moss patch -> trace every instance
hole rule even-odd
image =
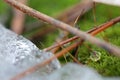
[[[102,49],[97,47],[96,46],[91,44],[87,42],[79,48],[79,60],[83,63],[94,68],[101,74],[105,76],[120,76],[120,67],[119,69],[120,63],[120,58],[110,55],[109,53]],[[120,15],[119,7],[110,6],[101,4],[98,4],[96,7],[95,15],[94,15],[96,18],[96,22],[94,21],[93,12],[92,10],[82,17],[83,18],[79,21],[78,25],[79,23],[81,30],[87,31],[87,30],[91,29],[95,26],[101,24],[110,20],[111,19],[116,17]],[[120,23],[117,24],[109,28],[103,32],[97,35],[98,38],[103,39],[115,45],[120,46]],[[96,61],[91,60],[90,58],[91,52],[87,46],[88,46],[94,51],[99,52],[101,53],[100,60]]]

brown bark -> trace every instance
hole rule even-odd
[[[29,7],[24,5],[24,4],[19,3],[18,1],[12,0],[3,0],[6,2],[12,6],[13,6],[18,9],[24,12],[24,13],[28,13],[27,14],[36,18],[45,22],[49,22],[48,23],[53,25],[56,26],[56,27],[69,32],[79,37],[84,40],[91,42],[92,44],[96,44],[98,46],[103,48],[111,53],[112,53],[117,56],[120,56],[120,48],[117,47],[110,44],[106,42],[96,38],[88,34],[87,33],[77,29],[69,25],[62,22],[51,17],[44,14],[33,9]],[[119,22],[120,21],[120,17],[118,17],[118,21],[116,22]],[[113,21],[112,23],[117,23]]]
[[[14,32],[18,34],[22,34],[23,32],[24,26],[25,14],[22,12],[14,8],[13,7],[13,11],[14,13],[13,18],[11,24],[11,28]],[[26,4],[27,2],[27,0],[17,0],[23,4]]]

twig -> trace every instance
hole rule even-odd
[[[115,24],[116,23],[112,23],[112,22],[116,22],[120,19],[116,18],[114,19],[113,19],[110,21],[101,25],[100,26],[95,28],[88,31],[89,34],[93,35],[93,36],[98,34],[99,32],[103,31],[109,27]],[[67,46],[68,52],[73,49],[80,45],[84,42],[84,40],[80,40],[79,43],[80,44],[75,45],[76,43],[73,44],[68,47]],[[74,39],[77,39],[77,36],[75,36]],[[62,52],[58,52],[61,53],[65,50],[60,51]],[[77,57],[77,54],[75,54],[75,57]],[[79,38],[79,37],[78,36],[78,38]],[[77,43],[78,43],[78,42],[77,41]],[[65,54],[65,53],[64,52],[64,54]]]
[[[68,24],[73,24],[73,23],[77,17],[81,14],[80,18],[84,13],[85,13],[89,11],[93,6],[93,2],[89,0],[83,0],[83,1],[77,4],[76,4],[73,6],[64,11],[59,15],[58,14],[56,18]],[[30,23],[27,25],[25,25],[25,27],[29,27],[30,28],[26,28],[25,31],[28,30],[26,31],[31,30],[32,30],[34,26],[34,28],[41,26],[42,28],[42,26],[46,26],[45,23],[41,23],[40,21],[36,21],[38,22]],[[41,31],[40,33],[36,32],[31,36],[30,35],[30,39],[32,36],[33,42],[34,40],[34,36],[35,38],[36,39],[41,37],[41,33],[40,35]]]
[[[33,9],[26,6],[22,4],[17,2],[18,1],[12,0],[3,0],[5,1],[18,9],[24,12],[25,13],[26,13],[32,16],[44,21],[56,26],[57,27],[67,31],[77,36],[81,37],[81,39],[86,40],[103,48],[117,56],[120,56],[120,49],[118,47],[111,45],[110,44],[100,40],[92,36],[91,36],[85,32],[82,31],[72,27],[72,26],[66,24],[62,22],[52,18]],[[12,77],[12,80],[16,80],[22,77],[23,77],[29,73],[30,75],[30,73],[35,71],[41,67],[42,66],[47,64],[57,57],[61,56],[59,55],[61,54],[55,54],[57,55],[50,58],[50,59],[45,61],[45,62],[38,64],[33,67],[30,68],[14,77],[13,79]],[[118,17],[119,19],[120,22],[120,17]],[[112,22],[115,23],[117,22]]]
[[[92,35],[95,35],[100,32],[103,31],[109,27],[110,27],[118,22],[119,22],[119,17],[114,19],[113,19],[99,26],[92,29],[86,32],[89,33]],[[80,37],[77,36],[75,36],[73,37],[61,42],[58,43],[60,44],[56,44],[54,45],[44,49],[46,51],[48,51],[58,46],[61,46],[67,43],[77,39]]]
[[[61,48],[65,50],[64,54],[63,54],[63,56],[68,53],[69,56],[73,59],[76,63],[81,64],[73,55],[71,55],[71,53],[69,52],[70,51],[69,48],[68,49],[67,48],[65,48],[62,45]],[[62,56],[62,55],[60,56],[58,58]],[[60,51],[63,52],[63,51]],[[60,52],[59,52],[60,55]],[[69,50],[69,51],[68,51]]]
[[[63,14],[58,17],[58,19],[63,21],[64,22],[68,24],[70,24],[70,22],[74,22],[75,20],[80,14],[82,15],[88,11],[93,7],[93,2],[90,0],[82,0],[81,2],[69,9],[64,12]],[[83,10],[84,10],[84,11],[83,12]],[[81,13],[82,13],[83,14],[81,14]],[[80,15],[80,17],[81,17],[81,16]]]
[[[60,44],[58,42],[61,42],[65,40],[65,39],[69,37],[66,37],[70,34],[69,33],[65,31],[63,31],[59,34],[63,34],[63,37],[60,38],[59,41],[58,41],[58,39],[56,44]],[[84,10],[82,10],[79,16],[78,16],[74,22],[73,26],[75,27],[78,20],[83,14]],[[51,52],[56,53],[59,49],[61,46],[60,45],[51,50]],[[70,24],[70,23],[69,22],[69,24]]]
[[[40,20],[45,21],[43,22],[47,22],[57,27],[58,28],[63,29],[61,30],[65,30],[75,35],[80,37],[80,38],[88,41],[94,44],[96,44],[96,45],[101,47],[105,49],[111,53],[112,53],[117,56],[120,56],[120,49],[119,48],[108,43],[100,40],[101,39],[98,39],[88,34],[87,33],[77,29],[71,26],[60,21],[46,15],[31,8],[26,6],[25,5],[20,3],[15,0],[3,0],[6,2],[12,6],[13,6],[18,9],[25,13],[27,13],[27,14],[39,19]],[[117,22],[119,21],[120,21],[120,17],[118,17],[118,21]],[[112,22],[112,23],[116,23],[116,22]]]
[[[14,8],[13,7],[14,14],[11,24],[11,28],[15,33],[20,34],[23,32],[24,27],[22,26],[24,26],[25,14],[18,10]],[[26,4],[27,2],[27,0],[17,0],[23,4]]]
[[[29,74],[34,72],[39,69],[39,68],[44,66],[48,64],[53,60],[60,57],[64,54],[68,52],[70,48],[65,48],[67,49],[61,50],[63,51],[54,55],[56,56],[53,56],[39,64],[36,65],[28,69],[21,73],[10,79],[11,80],[18,80],[23,77]],[[76,43],[77,44],[73,44],[75,45],[70,47],[72,48],[78,44],[80,43]]]
[[[44,51],[48,51],[59,46],[61,46],[67,43],[77,39],[80,38],[78,36],[74,36],[74,37],[68,39],[64,41],[60,42],[59,43],[49,47],[44,49]]]

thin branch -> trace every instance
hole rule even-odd
[[[59,34],[62,34],[63,36],[59,38],[58,39],[56,43],[56,44],[60,44],[57,42],[62,42],[63,41],[67,38],[68,38],[69,33],[65,31],[63,31]],[[78,20],[83,14],[84,10],[81,10],[81,14],[80,12],[79,16],[77,16],[75,22],[74,20],[74,24],[71,24],[75,27]],[[52,53],[56,53],[59,49],[61,46],[60,45],[56,47],[51,50]],[[70,24],[70,23],[69,22],[69,24]]]
[[[79,3],[72,6],[61,13],[60,14],[56,16],[56,18],[68,24],[73,24],[74,20],[81,14],[81,16],[80,17],[87,12],[93,7],[93,2],[89,0],[90,1],[86,0],[81,0],[83,1]],[[35,28],[46,26],[45,23],[42,23],[39,21],[31,23],[30,23],[24,26],[26,27],[25,30],[26,31],[31,30]],[[41,37],[41,33],[40,35],[41,31],[40,33],[36,32],[31,36],[28,36],[32,39],[33,39],[34,42],[34,36],[35,38],[35,39],[39,39]],[[51,27],[53,26],[48,25]],[[27,28],[28,27],[30,28]]]
[[[29,7],[23,4],[22,4],[15,0],[3,0],[6,2],[12,6],[13,6],[18,9],[25,13],[27,13],[27,14],[36,18],[45,22],[47,22],[57,27],[58,28],[63,29],[61,30],[65,30],[75,35],[80,37],[80,38],[88,41],[92,43],[92,44],[96,44],[96,45],[101,47],[108,51],[108,52],[112,53],[117,56],[120,56],[120,48],[119,48],[108,43],[104,41],[101,41],[101,40],[94,37],[88,34],[87,33],[77,29],[71,26],[60,21],[48,16],[44,14]],[[120,17],[118,17],[118,21],[116,22],[120,21]],[[112,23],[117,23],[113,21]]]
[[[71,57],[76,63],[81,64],[73,55],[71,55],[71,53],[69,51],[70,51],[69,48],[68,49],[63,47],[62,45],[61,48],[65,50],[64,54],[62,53],[61,54],[63,54],[63,56],[68,53],[69,56]],[[62,55],[57,58],[61,57]],[[63,52],[63,50],[61,52]],[[59,54],[60,54],[60,51]],[[69,50],[69,51],[68,50]]]
[[[58,43],[54,45],[44,49],[44,51],[48,51],[59,46],[61,46],[67,43],[77,39],[80,38],[78,36],[74,36],[74,37],[68,39],[64,41]]]
[[[67,48],[65,49],[61,52],[54,55],[56,56],[53,56],[39,64],[36,65],[32,67],[17,75],[11,79],[9,80],[18,80],[23,77],[29,74],[34,72],[39,69],[39,68],[44,66],[48,64],[53,60],[60,57],[69,51],[70,48]],[[76,43],[77,44],[73,44],[75,45],[70,47],[72,48],[78,44],[80,43]]]
[[[23,32],[24,26],[23,28],[25,19],[25,14],[18,10],[14,8],[13,9],[14,13],[13,18],[11,24],[11,28],[15,33],[20,34]],[[27,4],[27,0],[17,0],[23,4]]]
[[[44,21],[56,26],[57,27],[67,31],[75,35],[80,37],[81,39],[86,40],[103,48],[117,56],[120,56],[120,49],[118,47],[111,45],[110,44],[100,40],[88,34],[87,33],[72,27],[72,26],[66,24],[62,22],[52,18],[53,17],[50,17],[31,8],[28,7],[20,3],[19,3],[15,0],[3,0],[5,1],[18,9],[24,12],[25,13],[26,13],[32,16]],[[40,67],[45,65],[49,63],[54,59],[57,57],[61,56],[61,54],[56,54],[56,56],[54,56],[42,63],[38,64],[34,66],[19,74],[12,79],[10,80],[16,80],[21,78],[22,77],[23,77],[29,73],[29,74],[35,71],[40,68]],[[120,22],[120,17],[118,17],[119,19]],[[113,22],[111,23],[115,23],[117,22]]]
[[[81,14],[81,16],[80,17],[85,13],[88,11],[93,7],[93,2],[91,0],[81,0],[81,2],[79,3],[78,4],[65,11],[62,15],[60,15],[58,18],[59,20],[62,20],[64,22],[68,24],[70,24],[70,22],[74,22],[76,18]],[[84,10],[84,11],[83,11]],[[82,13],[82,14],[81,14]]]
[[[119,20],[119,18],[114,18],[116,19],[113,19],[110,21],[101,25],[100,26],[95,28],[88,31],[89,34],[93,35],[93,36],[98,34],[99,32],[103,31],[109,27],[117,23],[111,23],[114,22],[118,22]],[[68,47],[67,48],[68,52],[80,45],[84,42],[84,40],[80,40],[80,41],[73,44]],[[58,53],[63,53],[64,51],[64,49],[60,52]],[[76,37],[72,37],[75,39],[77,39],[77,36],[74,36]],[[75,57],[77,57],[77,54],[75,54]],[[79,38],[79,37],[78,36],[78,38]],[[77,44],[77,45],[76,46],[76,44]],[[66,48],[65,47],[65,49],[66,49]],[[65,53],[64,52],[64,54],[65,54]]]
[[[116,19],[113,19],[99,26],[92,29],[86,32],[89,33],[92,35],[95,35],[101,32],[102,31],[103,31],[108,28],[117,23],[118,21],[119,23],[119,18],[114,18]],[[77,39],[80,37],[77,36],[75,36],[73,37],[61,42],[58,43],[60,44],[56,44],[47,48],[44,49],[44,51],[48,51],[58,46],[61,46],[67,43]],[[116,23],[113,23],[114,22]]]

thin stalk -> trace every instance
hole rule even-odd
[[[119,22],[119,18],[114,18],[116,19],[113,19],[99,26],[92,29],[86,32],[89,33],[94,36],[95,35],[101,32],[102,31],[103,31],[108,28],[114,25],[118,22]],[[54,45],[44,49],[46,51],[48,51],[56,47],[61,46],[62,46],[67,43],[75,40],[79,38],[78,36],[74,36],[74,37],[68,39],[64,41],[58,43]]]
[[[19,74],[12,78],[11,80],[17,80],[25,76],[29,73],[31,73],[35,71],[39,68],[46,65],[52,61],[53,59],[58,58],[65,54],[69,51],[78,46],[79,45],[81,45],[84,41],[85,40],[80,40],[82,41],[77,42],[66,48],[65,48],[60,52],[56,54],[54,54],[56,55],[43,62],[34,66]],[[94,35],[97,33],[94,33],[90,32]],[[97,30],[96,28],[95,30]],[[90,29],[90,31],[91,31],[91,30]],[[93,32],[94,32],[94,31],[93,30]]]
[[[22,78],[27,75],[32,73],[39,69],[39,68],[44,66],[48,64],[53,60],[59,57],[60,57],[69,51],[69,48],[65,48],[67,49],[61,50],[63,51],[54,55],[56,56],[53,56],[39,64],[36,65],[32,67],[17,75],[10,79],[11,80],[18,80]],[[72,48],[78,44],[80,43],[78,42],[79,43],[75,43],[73,47],[72,45],[71,48]]]
[[[40,12],[29,7],[24,5],[25,4],[22,4],[15,0],[3,0],[6,2],[12,6],[13,6],[18,9],[25,13],[27,13],[27,14],[36,18],[45,22],[49,22],[48,23],[53,25],[56,26],[56,27],[69,32],[75,35],[80,37],[80,38],[90,42],[93,44],[97,44],[96,45],[103,48],[109,52],[112,53],[117,56],[120,56],[120,48],[119,48],[116,46],[111,45],[111,44],[96,38],[88,34],[87,33],[77,29],[67,24],[55,19]],[[120,17],[118,17],[118,18],[120,22]],[[117,22],[113,22],[111,23],[115,23]]]

